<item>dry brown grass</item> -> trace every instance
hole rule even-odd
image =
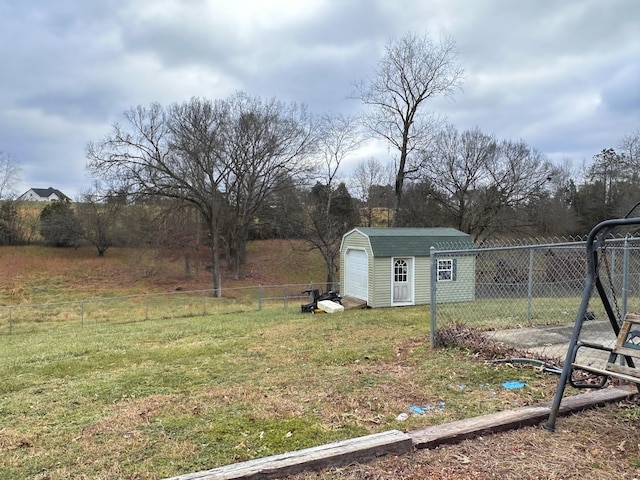
[[[210,263],[208,249],[203,247],[197,252],[190,252],[190,275],[186,276],[184,256],[179,253],[145,249],[110,248],[104,257],[98,257],[95,248],[87,246],[76,248],[54,248],[32,245],[0,248],[0,304],[7,305],[69,301],[94,297],[165,292],[180,290],[204,290],[212,288],[212,275],[205,267]],[[222,287],[226,289],[253,287],[260,285],[303,284],[323,281],[325,277],[322,260],[316,252],[310,253],[303,241],[264,240],[248,244],[248,262],[242,266],[239,279],[234,279],[227,269],[223,268]]]

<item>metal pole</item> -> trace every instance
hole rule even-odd
[[[630,256],[629,247],[628,236],[624,239],[623,258],[622,286],[622,305],[621,318],[618,320],[621,321],[625,318],[627,313],[629,282],[629,254]]]
[[[283,288],[283,310],[287,311],[288,304],[287,289],[287,285],[284,285]]]
[[[437,261],[435,251],[435,247],[431,247],[430,250],[430,322],[430,348],[436,348],[436,324],[437,326],[436,318],[437,310],[436,306],[437,298],[436,290],[437,280]]]
[[[534,265],[534,250],[532,249],[530,250],[529,261],[528,283],[527,304],[527,320],[530,324],[531,320],[531,308],[533,295]]]
[[[550,431],[555,431],[555,423],[566,386],[573,369],[573,363],[576,351],[576,347],[581,330],[594,282],[594,277],[590,274],[586,280],[582,300],[576,318],[572,334],[567,351],[562,371],[557,386],[556,394],[552,403],[550,414],[547,422],[544,428]]]

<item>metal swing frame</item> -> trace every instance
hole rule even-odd
[[[616,314],[599,275],[599,257],[598,252],[606,248],[606,239],[613,229],[617,227],[640,225],[640,217],[628,217],[640,203],[630,210],[626,217],[604,221],[595,226],[589,234],[586,245],[588,273],[567,352],[548,420],[544,428],[550,431],[554,431],[558,413],[567,383],[576,388],[603,388],[610,377],[615,377],[634,382],[640,393],[640,377],[632,377],[612,371],[597,369],[575,363],[576,358],[579,348],[585,347],[609,352],[610,363],[620,356],[624,357],[626,363],[630,368],[635,368],[634,362],[631,356],[616,352],[614,349],[591,343],[583,342],[579,340],[583,324],[586,319],[589,301],[595,287],[600,298],[612,329],[617,338],[620,334],[622,320]],[[593,373],[601,378],[600,382],[594,384],[590,383],[582,383],[573,379],[573,373],[576,369]]]

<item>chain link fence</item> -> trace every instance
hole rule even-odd
[[[570,337],[582,298],[587,272],[586,241],[484,248],[470,250],[440,249],[432,251],[432,270],[436,270],[435,281],[431,282],[431,305],[432,343],[437,344],[438,331],[456,325],[461,325],[481,332],[486,339],[523,353],[528,357],[561,364],[565,357]],[[628,312],[640,312],[640,237],[610,238],[600,254],[601,276],[606,294],[615,308],[618,321]],[[601,300],[596,294],[591,296],[580,340],[612,345],[615,337]],[[458,258],[458,264],[473,265],[473,276],[460,275],[456,281],[440,281],[437,276],[438,265]],[[470,289],[476,293],[471,301],[451,301]],[[595,359],[582,359],[589,362]]]

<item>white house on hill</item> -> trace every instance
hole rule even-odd
[[[59,190],[50,187],[48,188],[32,188],[17,198],[18,201],[44,201],[48,202],[53,201],[67,200],[71,201],[71,199]]]

